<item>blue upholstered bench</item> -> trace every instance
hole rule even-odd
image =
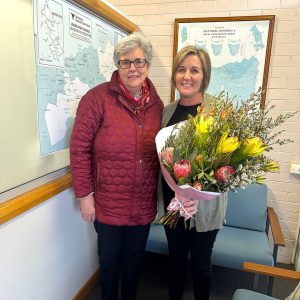
[[[248,261],[266,265],[273,266],[276,261],[278,246],[284,246],[284,240],[278,219],[273,209],[267,207],[267,186],[254,184],[249,186],[244,190],[240,190],[236,193],[232,192],[228,192],[228,205],[226,215],[226,223],[223,229],[220,230],[213,249],[212,262],[214,265],[242,270],[244,261]],[[152,223],[146,249],[147,251],[162,254],[168,254],[168,248],[163,225]],[[274,245],[273,252],[271,249],[267,234],[270,223],[273,235]]]

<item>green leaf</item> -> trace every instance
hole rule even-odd
[[[196,179],[200,179],[199,180],[206,174],[202,171],[196,176],[198,178]]]
[[[187,179],[183,177],[181,177],[180,179],[179,177],[178,183],[179,185],[183,185],[187,183]]]
[[[173,159],[174,163],[181,159],[180,156],[180,154],[178,150],[174,149],[173,154]]]
[[[215,182],[216,180],[216,179],[208,174],[205,173],[204,175],[207,180],[211,182]]]
[[[195,147],[189,156],[188,155],[188,159],[191,163],[193,161],[195,157],[198,153],[197,149]]]

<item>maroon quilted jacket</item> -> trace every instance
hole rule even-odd
[[[89,91],[82,98],[78,107],[70,144],[70,151],[71,169],[75,193],[77,198],[83,197],[92,192],[95,193],[96,219],[102,223],[121,226],[126,225],[144,225],[150,223],[155,218],[157,205],[156,192],[159,165],[155,145],[155,136],[160,129],[163,104],[156,91],[151,81],[147,79],[150,90],[150,101],[145,106],[142,112],[137,116],[121,95],[117,79],[117,70],[112,75],[111,81],[99,85]]]

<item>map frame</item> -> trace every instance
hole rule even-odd
[[[111,18],[118,20],[116,12],[111,13],[110,17],[106,17],[87,6],[91,1],[49,0],[33,0],[34,35],[36,76],[36,94],[38,117],[38,127],[40,154],[41,157],[69,148],[69,141],[78,105],[82,96],[90,89],[97,85],[110,80],[111,75],[115,68],[113,61],[113,48],[118,39],[132,32],[128,27],[135,29],[135,24],[116,22],[112,22]]]
[[[180,37],[180,29],[183,25],[203,33],[203,26],[205,22],[205,28],[210,27],[209,31],[216,31],[215,28],[217,28],[219,24],[229,22],[233,30],[238,29],[244,22],[253,23],[253,25],[265,23],[267,24],[266,28],[267,32],[266,45],[265,49],[266,49],[263,59],[264,63],[263,65],[259,65],[259,71],[263,74],[261,79],[256,81],[256,86],[259,86],[261,89],[261,100],[260,107],[264,109],[265,103],[266,93],[269,69],[270,60],[273,36],[274,27],[275,19],[275,15],[260,15],[258,16],[243,16],[221,17],[192,18],[176,18],[174,25],[174,38],[173,57],[173,61],[179,49],[181,35]],[[175,101],[176,94],[176,90],[172,85],[171,90],[171,102]],[[240,36],[240,42],[248,43],[251,42],[241,36]],[[212,60],[212,70],[214,65]],[[253,92],[257,92],[258,88],[257,90],[253,90]],[[223,63],[226,64],[226,61]]]

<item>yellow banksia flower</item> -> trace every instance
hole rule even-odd
[[[266,177],[263,175],[259,175],[261,176],[257,176],[256,179],[256,183],[259,184],[264,184],[266,181]]]
[[[270,161],[265,167],[265,171],[270,172],[279,172],[279,163],[276,161]]]
[[[228,134],[227,132],[224,132],[219,142],[216,152],[218,154],[232,153],[233,152],[239,147],[240,143],[238,140],[238,137],[231,137],[227,138]]]
[[[259,137],[253,137],[255,138],[250,138],[245,140],[241,145],[240,150],[241,154],[245,155],[246,156],[253,156],[251,157],[259,156],[267,147],[268,146],[264,144]]]

